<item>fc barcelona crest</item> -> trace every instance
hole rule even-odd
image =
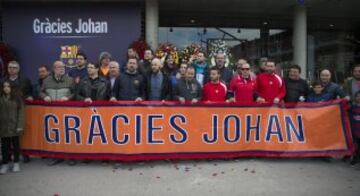
[[[76,56],[80,47],[81,46],[75,45],[65,45],[60,47],[61,49],[60,59],[62,60],[67,67],[74,67],[76,62]]]

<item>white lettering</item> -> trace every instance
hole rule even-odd
[[[76,27],[73,32],[72,23],[73,22],[63,21],[59,18],[56,19],[56,21],[51,21],[48,17],[43,20],[39,19],[40,18],[35,18],[33,21],[33,32],[36,34],[70,34],[74,33],[79,34],[103,34],[108,32],[108,25],[107,21],[93,21],[90,17],[86,20],[79,18],[77,27]]]

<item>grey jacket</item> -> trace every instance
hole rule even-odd
[[[202,96],[202,88],[200,84],[196,79],[192,79],[191,81],[187,81],[187,80],[183,78],[178,82],[174,92],[174,100],[178,100],[179,97],[184,97],[186,101],[190,101],[195,98],[196,99],[201,100]]]
[[[74,95],[74,83],[72,78],[66,75],[64,75],[59,79],[61,80],[56,80],[53,74],[52,74],[45,79],[41,88],[40,96],[43,100],[46,96],[50,96],[51,100],[55,101],[59,101],[62,97],[66,97],[70,100],[73,99]]]

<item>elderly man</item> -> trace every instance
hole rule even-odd
[[[73,99],[74,95],[74,82],[72,78],[65,74],[65,64],[61,61],[55,61],[53,65],[53,73],[46,78],[43,82],[43,84],[41,88],[40,96],[43,100],[48,102],[53,101],[67,101]],[[62,162],[65,161],[62,159],[54,159],[48,163],[48,166],[52,166]],[[75,165],[76,163],[75,161],[71,160],[70,159],[69,165]]]
[[[111,61],[109,64],[109,72],[108,83],[110,86],[109,85],[109,90],[112,91],[116,80],[120,75],[120,66],[118,62],[116,61]]]
[[[53,65],[53,73],[43,81],[43,85],[41,89],[40,96],[44,101],[67,101],[73,99],[74,95],[74,84],[73,79],[65,74],[65,66],[63,62],[59,61],[55,61]]]

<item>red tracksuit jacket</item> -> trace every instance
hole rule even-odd
[[[264,98],[266,102],[273,102],[275,98],[279,98],[282,101],[286,94],[286,90],[284,80],[278,75],[274,73],[271,74],[267,73],[262,73],[257,76],[257,93],[260,97]]]
[[[205,84],[203,88],[203,101],[208,101],[221,102],[225,101],[227,92],[227,88],[225,84],[221,82],[217,83],[215,83],[209,82]]]
[[[235,75],[231,81],[229,88],[229,92],[233,93],[236,102],[249,103],[250,103],[254,102],[254,98],[257,84],[256,85],[256,80],[251,78],[247,79],[244,78],[239,75]]]

